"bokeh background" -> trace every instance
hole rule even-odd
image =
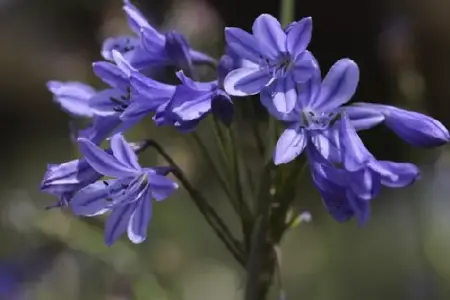
[[[121,6],[121,0],[0,0],[0,94],[1,104],[0,209],[0,299],[11,300],[143,299],[226,300],[238,299],[242,293],[244,274],[196,210],[186,193],[180,190],[175,197],[157,205],[147,241],[139,246],[133,245],[125,238],[109,249],[103,244],[101,220],[74,218],[68,210],[43,210],[57,199],[39,192],[39,185],[47,164],[68,161],[78,155],[69,135],[69,118],[54,104],[45,84],[47,80],[80,80],[101,88],[101,83],[91,72],[91,62],[100,60],[100,45],[105,38],[129,32]],[[363,229],[354,222],[339,225],[325,213],[317,193],[312,189],[308,180],[298,185],[302,195],[296,203],[297,209],[310,211],[314,219],[289,232],[281,245],[283,255],[281,278],[289,300],[407,299],[416,300],[450,299],[450,155],[447,147],[435,150],[412,149],[382,127],[362,134],[371,151],[379,158],[417,163],[423,170],[422,180],[410,188],[398,191],[386,191],[373,202],[373,217]],[[361,81],[355,100],[392,104],[428,113],[450,126],[450,1],[440,0],[340,0],[298,0],[296,17],[313,16],[314,32],[310,48],[326,71],[338,58],[351,57],[361,68]],[[194,46],[216,56],[221,54],[224,25],[250,29],[254,18],[261,13],[279,14],[279,2],[274,0],[133,0],[145,12],[152,24],[162,29],[174,28],[186,34]],[[128,138],[137,139],[151,136],[164,144],[193,180],[231,223],[230,210],[202,161],[183,136],[170,129],[157,129],[148,121],[131,132]],[[140,158],[147,164],[163,163],[150,151]]]

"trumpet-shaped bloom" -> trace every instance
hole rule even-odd
[[[450,135],[447,129],[441,122],[423,114],[386,105],[367,103],[355,103],[346,109],[353,124],[359,130],[371,128],[381,123],[385,124],[388,128],[392,130],[401,138],[412,145],[420,147],[433,147],[442,145],[448,143],[450,139]]]
[[[399,163],[387,161],[379,161],[366,149],[349,120],[346,114],[339,122],[338,136],[339,140],[340,156],[338,160],[326,158],[313,147],[308,148],[309,160],[312,172],[313,181],[320,193],[325,206],[330,214],[339,222],[345,222],[355,215],[360,226],[366,223],[370,215],[370,203],[379,193],[382,186],[397,188],[405,187],[415,182],[420,176],[419,170],[415,165],[408,163]]]
[[[337,155],[336,145],[330,142],[335,134],[336,130],[335,123],[339,120],[341,111],[341,105],[349,101],[356,90],[359,78],[359,69],[354,61],[347,59],[341,59],[332,66],[325,78],[321,82],[320,70],[317,68],[311,79],[302,85],[298,85],[294,95],[297,100],[294,110],[286,114],[281,114],[274,106],[270,98],[270,94],[262,93],[261,98],[263,103],[274,116],[288,123],[288,126],[280,137],[277,143],[274,154],[274,160],[275,164],[287,163],[291,161],[301,154],[310,140],[327,157],[333,153]]]
[[[256,19],[252,27],[253,35],[238,28],[226,28],[225,33],[227,44],[236,54],[252,63],[229,73],[225,80],[224,86],[227,93],[234,96],[244,96],[257,94],[264,90],[270,94],[273,106],[279,113],[289,113],[295,108],[296,100],[295,93],[296,83],[306,82],[312,75],[316,69],[314,57],[306,49],[311,39],[312,27],[312,18],[305,18],[295,23],[287,33],[272,15],[264,14]]]
[[[142,243],[146,238],[147,228],[152,215],[152,199],[160,201],[171,195],[178,186],[175,182],[164,176],[159,174],[157,170],[149,168],[142,168],[138,163],[136,154],[119,133],[111,137],[111,155],[88,140],[83,138],[79,139],[80,149],[89,165],[97,172],[113,179],[95,182],[78,191],[71,200],[70,204],[75,214],[86,216],[93,216],[111,211],[105,226],[105,244],[112,245],[126,230],[130,240],[134,243]]]
[[[135,69],[142,70],[150,67],[166,65],[173,65],[181,69],[190,68],[191,66],[185,64],[207,63],[214,64],[215,60],[207,55],[192,49],[181,34],[172,31],[165,34],[161,34],[153,27],[149,23],[141,12],[128,0],[124,0],[124,4],[123,9],[127,17],[130,29],[138,36],[121,36],[107,39],[103,44],[101,54],[107,60],[114,61],[112,51],[119,51]]]

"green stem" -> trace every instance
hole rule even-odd
[[[146,142],[149,146],[154,148],[167,162],[173,169],[172,172],[189,194],[197,207],[207,222],[213,229],[217,235],[223,242],[229,251],[241,265],[245,266],[244,253],[241,244],[233,235],[231,231],[216,212],[213,207],[208,204],[204,196],[196,189],[192,186],[182,170],[165,150],[163,147],[153,140],[147,140]]]
[[[283,0],[281,1],[280,14],[280,22],[283,27],[287,26],[289,24],[293,21],[294,21],[295,15],[295,1],[297,0]]]

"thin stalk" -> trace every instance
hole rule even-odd
[[[194,140],[197,144],[201,153],[202,157],[206,159],[207,162],[210,166],[214,173],[221,187],[224,191],[226,195],[230,200],[232,203],[234,198],[230,188],[227,182],[223,177],[223,176],[214,162],[210,153],[204,144],[199,136],[195,133],[193,133],[192,136]]]
[[[243,252],[241,244],[233,235],[231,231],[216,212],[213,207],[208,204],[204,196],[198,190],[193,187],[181,169],[165,150],[163,147],[153,140],[147,140],[146,143],[157,151],[167,162],[172,169],[173,167],[172,173],[179,181],[190,195],[196,206],[205,219],[225,245],[228,250],[241,265],[245,266],[244,252]]]
[[[288,25],[294,20],[295,16],[295,1],[297,0],[283,0],[281,1],[280,12],[280,22],[283,27],[284,27]]]

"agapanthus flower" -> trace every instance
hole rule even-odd
[[[170,112],[175,115],[174,119],[182,123],[199,121],[211,112],[223,122],[224,124],[229,125],[231,122],[234,110],[232,101],[221,85],[221,79],[208,82],[197,82],[186,76],[181,71],[176,74],[182,83],[183,84],[178,85],[170,103],[167,108]]]
[[[123,8],[127,16],[130,29],[138,36],[121,36],[107,39],[104,43],[102,49],[102,56],[107,60],[115,61],[112,54],[113,50],[117,51],[124,55],[133,67],[140,70],[155,66],[172,65],[183,69],[190,68],[189,63],[205,63],[214,64],[215,60],[207,55],[192,49],[181,35],[172,31],[165,34],[161,34],[154,28],[149,23],[140,11],[129,0],[124,0],[124,4]]]
[[[100,180],[87,186],[76,193],[69,203],[76,215],[93,216],[111,211],[105,226],[105,244],[112,245],[126,230],[130,240],[134,243],[142,243],[146,238],[147,228],[152,215],[152,198],[159,202],[172,194],[178,186],[174,181],[160,174],[157,169],[149,168],[143,168],[139,165],[136,154],[120,134],[115,134],[110,141],[112,154],[108,153],[83,137],[79,139],[80,149],[86,160],[96,172],[113,179]]]
[[[309,141],[314,145],[322,152],[334,152],[332,148],[337,146],[330,143],[336,132],[335,122],[340,118],[341,106],[350,100],[356,90],[359,78],[359,69],[356,63],[349,59],[341,59],[332,66],[325,78],[321,82],[320,70],[317,66],[313,75],[310,80],[303,84],[296,86],[296,97],[297,101],[294,110],[287,114],[280,114],[273,105],[270,94],[266,93],[261,93],[261,99],[263,103],[274,116],[286,122],[288,126],[280,137],[277,143],[274,154],[274,160],[275,164],[287,163],[294,159],[303,152]]]
[[[234,96],[242,96],[253,95],[265,90],[272,96],[273,107],[280,113],[289,113],[295,108],[296,100],[295,84],[307,81],[312,75],[316,67],[312,54],[306,50],[311,39],[312,27],[312,18],[300,19],[287,33],[281,26],[277,19],[267,14],[263,14],[256,19],[252,26],[253,35],[238,28],[226,28],[225,35],[228,46],[242,58],[252,62],[252,64],[232,71],[225,80],[224,86],[227,93]]]
[[[448,143],[450,139],[450,135],[447,129],[441,122],[423,114],[398,108],[392,106],[369,103],[356,103],[346,108],[353,125],[359,130],[371,128],[382,123],[392,130],[401,138],[412,145],[420,147],[433,147],[442,145]]]
[[[118,105],[111,101],[112,98],[120,98],[123,93],[116,89],[109,89],[101,91],[97,91],[92,87],[83,83],[77,82],[71,82],[49,81],[47,84],[49,91],[53,93],[55,102],[59,103],[62,109],[74,117],[81,117],[91,119],[91,123],[85,129],[74,128],[72,133],[76,138],[81,137],[86,137],[95,143],[99,143],[109,135],[121,122],[119,118],[120,114],[113,109]],[[98,114],[98,107],[102,107],[102,111],[110,111],[109,115]]]
[[[313,180],[321,195],[325,206],[331,215],[338,221],[343,222],[348,220],[355,215],[361,226],[366,223],[370,215],[370,203],[379,193],[382,186],[393,188],[405,187],[415,182],[420,176],[419,170],[415,165],[408,163],[399,163],[387,161],[378,161],[365,147],[345,113],[338,125],[340,159],[336,160],[324,157],[313,147],[308,148],[309,160],[312,171]]]

